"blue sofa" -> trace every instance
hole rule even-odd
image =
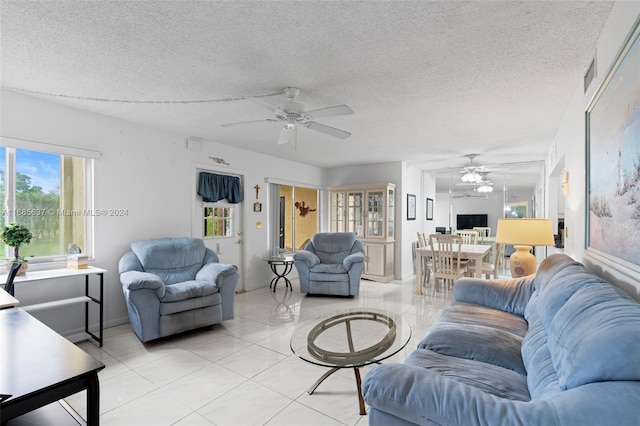
[[[234,300],[238,277],[236,265],[220,264],[217,254],[206,247],[201,239],[193,238],[159,238],[131,243],[131,250],[123,255],[119,263],[120,278],[132,328],[141,340],[145,342],[185,331],[218,323],[234,318]]]
[[[294,253],[293,258],[298,273],[301,293],[346,296],[358,296],[361,276],[364,269],[364,256],[365,248],[363,243],[356,239],[356,233],[342,232],[339,233],[318,233],[313,235],[310,242],[305,246],[304,250]]]
[[[370,407],[369,425],[581,425],[640,425],[640,304],[623,291],[588,271],[583,265],[562,254],[555,254],[542,261],[537,274],[517,279],[489,280],[462,278],[454,286],[454,301],[444,311],[439,321],[428,330],[415,351],[403,363],[377,366],[366,375],[362,387],[364,399]]]

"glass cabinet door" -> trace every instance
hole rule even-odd
[[[382,237],[384,230],[384,191],[367,191],[367,237]]]
[[[394,238],[394,190],[390,188],[387,192],[387,238]]]
[[[345,219],[346,215],[345,202],[345,192],[337,192],[331,193],[330,200],[330,228],[331,232],[345,232]]]
[[[364,229],[363,228],[363,192],[347,192],[347,232],[353,232],[359,237],[363,236]]]

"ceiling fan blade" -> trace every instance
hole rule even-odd
[[[280,120],[274,119],[265,119],[261,120],[257,120],[240,122],[238,122],[221,124],[221,127],[226,127],[239,126],[244,125],[261,123],[268,122],[277,122]]]
[[[310,121],[310,122],[303,123],[305,127],[313,130],[318,131],[337,138],[343,139],[343,140],[349,137],[351,133],[319,123]]]
[[[294,127],[289,127],[285,126],[282,130],[279,137],[277,144],[280,145],[289,143],[289,142],[294,131]]]
[[[328,107],[309,111],[305,111],[305,116],[306,115],[313,119],[330,116],[347,115],[354,114],[354,112],[351,108],[346,105],[339,105],[337,106]]]

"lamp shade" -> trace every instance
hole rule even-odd
[[[517,245],[542,246],[555,245],[552,223],[551,219],[524,219],[499,219],[497,224],[496,239],[497,243]]]
[[[500,244],[513,244],[515,251],[510,257],[510,266],[512,277],[520,277],[529,275],[535,273],[536,269],[536,259],[534,255],[530,253],[532,246],[538,246],[555,245],[551,219],[499,219],[497,225],[496,242]]]

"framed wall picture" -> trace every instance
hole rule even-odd
[[[433,199],[429,198],[426,198],[426,220],[433,220],[433,213],[434,203]]]
[[[413,194],[407,194],[407,220],[415,220],[416,218],[416,196]]]
[[[640,19],[634,28],[588,107],[586,113],[586,219],[585,252],[632,276],[640,271],[640,221],[640,188],[637,183],[640,173],[640,80]]]
[[[254,212],[261,212],[262,210],[262,204],[260,202],[256,202],[253,204],[253,208]]]

